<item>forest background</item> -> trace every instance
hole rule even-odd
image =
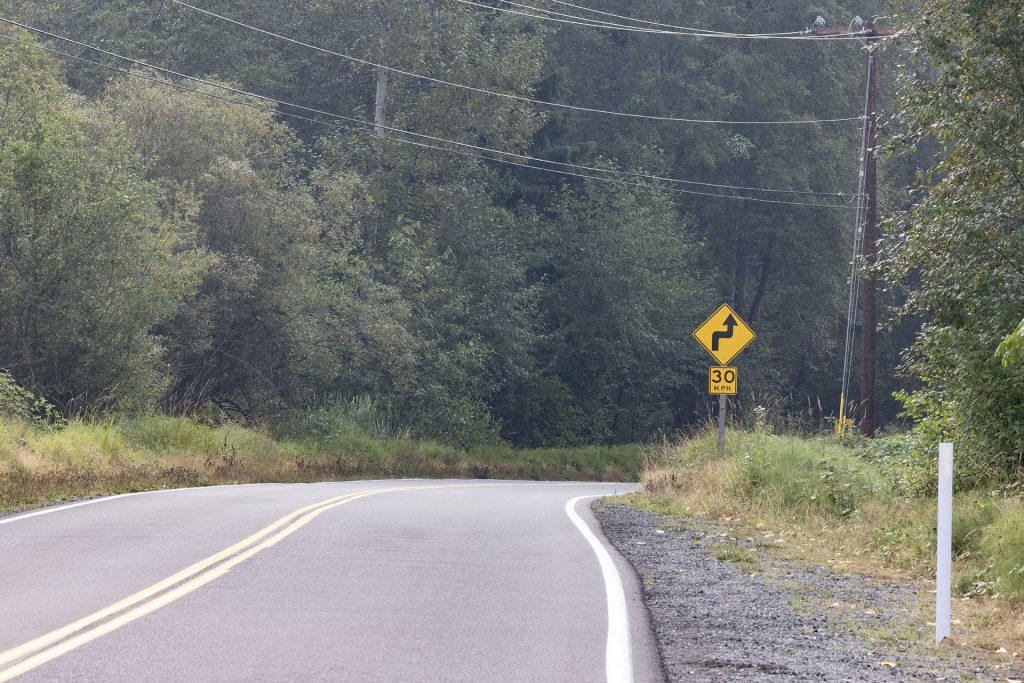
[[[287,426],[289,414],[337,405],[368,405],[398,430],[448,443],[570,446],[651,441],[699,426],[709,414],[705,357],[690,333],[723,300],[733,305],[759,336],[739,360],[743,405],[778,403],[793,420],[817,424],[838,413],[865,76],[865,49],[860,41],[733,40],[588,28],[439,0],[199,1],[208,11],[357,59],[324,53],[167,1],[4,1],[4,16],[81,43],[71,43],[7,26],[0,50],[0,366],[57,415],[166,413]],[[1024,449],[1024,378],[1019,364],[1024,285],[1020,221],[1022,65],[1019,6],[1005,2],[924,2],[882,20],[909,33],[881,51],[882,162],[878,200],[888,220],[880,264],[884,326],[879,337],[879,423],[891,425],[909,416],[920,448],[954,434],[972,438],[987,468],[1018,471]],[[811,8],[754,1],[725,3],[595,0],[593,9],[674,24],[752,33],[803,30],[820,14],[837,24],[892,13],[881,3],[822,3]],[[740,121],[848,120],[776,125],[691,123],[605,114],[533,103],[529,99],[657,117]],[[113,57],[119,54],[211,82],[201,84]],[[22,407],[38,415],[49,410],[25,398]]]

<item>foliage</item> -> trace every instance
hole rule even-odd
[[[925,497],[934,495],[937,488],[937,449],[932,449],[933,457],[928,457],[928,451],[924,443],[923,429],[919,429],[907,434],[898,434],[872,439],[861,439],[851,435],[852,447],[857,456],[874,465],[883,475],[897,494],[907,497]],[[973,481],[965,485],[966,479],[963,475],[963,464],[958,457],[955,463],[960,469],[955,479],[958,486],[965,489],[970,487]]]
[[[170,202],[193,206],[199,244],[208,255],[198,290],[160,330],[169,344],[169,362],[178,371],[165,403],[179,410],[191,410],[209,400],[246,417],[302,400],[319,377],[333,378],[347,349],[337,309],[344,309],[351,295],[342,282],[349,246],[342,235],[351,229],[343,212],[325,218],[318,208],[298,157],[299,145],[292,132],[267,112],[245,108],[137,80],[119,79],[106,90],[103,104],[125,123],[129,135],[147,161],[150,178],[164,187]],[[347,200],[339,195],[360,193],[360,183],[322,176],[319,180],[335,206]]]
[[[665,193],[624,187],[601,188],[589,183],[578,192],[564,191],[552,205],[541,268],[547,285],[542,307],[545,314],[544,354],[554,377],[569,390],[578,420],[561,440],[574,437],[590,441],[626,442],[642,439],[673,420],[667,400],[674,388],[699,381],[691,369],[699,353],[689,336],[712,301],[697,273],[700,246],[689,225],[681,220]],[[536,434],[520,434],[529,442],[537,443]]]
[[[30,391],[17,384],[8,371],[0,371],[0,415],[27,420],[32,420],[42,425],[59,424],[61,420],[60,416],[55,407],[43,398],[35,395]]]
[[[739,497],[760,499],[788,510],[810,509],[820,514],[844,518],[854,514],[865,501],[888,489],[889,484],[874,467],[834,444],[829,437],[810,438],[798,436],[778,436],[763,434],[741,435],[731,445],[728,456],[735,466],[728,485]],[[711,435],[702,440],[701,452],[709,453],[712,442]]]
[[[985,529],[984,535],[979,545],[990,561],[988,575],[992,577],[992,591],[999,593],[1010,599],[1012,603],[1019,605],[1024,599],[1024,510],[1018,508],[1011,514],[1003,515],[989,527]]]
[[[294,425],[321,425],[319,432],[284,437],[235,423],[205,424],[190,418],[146,415],[97,420],[73,420],[56,428],[15,417],[0,416],[0,512],[16,506],[33,506],[70,498],[174,487],[250,482],[305,482],[361,478],[408,477],[615,481],[635,480],[641,468],[640,451],[634,446],[520,450],[507,447],[478,446],[469,451],[406,435],[374,435],[344,420],[325,426],[323,413],[306,416],[293,415]],[[352,414],[375,412],[366,402],[338,409]]]
[[[1024,364],[1024,320],[1020,325],[1003,340],[997,348],[996,355],[1001,359],[1003,366],[1018,365]]]
[[[919,200],[913,209],[893,219],[881,267],[890,280],[912,284],[905,313],[927,318],[906,362],[909,372],[922,383],[921,388],[903,395],[908,414],[918,420],[923,446],[931,450],[939,438],[956,441],[973,457],[1008,473],[1018,473],[1024,454],[1024,367],[1013,363],[1016,340],[1006,336],[1024,317],[1024,229],[1021,138],[1024,134],[1024,85],[1020,82],[1024,58],[1019,46],[1024,38],[1024,24],[1014,4],[987,0],[966,3],[940,0],[907,7],[899,21],[914,33],[913,54],[917,64],[905,74],[898,121],[902,131],[893,142],[901,149],[932,138],[944,147],[942,160],[918,178]],[[1004,365],[992,353],[1003,340]]]
[[[885,575],[888,567],[918,576],[935,578],[935,490],[912,490],[922,473],[903,437],[841,442],[829,436],[776,436],[765,432],[729,431],[724,460],[716,457],[716,435],[710,431],[685,440],[665,443],[650,453],[643,477],[641,504],[657,508],[661,513],[685,517],[704,514],[731,528],[729,535],[752,540],[758,545],[782,547],[804,559],[862,573]],[[998,595],[1015,606],[1023,599],[1024,513],[1019,496],[1005,496],[992,491],[964,490],[955,495],[953,513],[953,574],[956,591],[965,597]]]
[[[395,437],[408,433],[408,428],[403,424],[393,408],[370,396],[358,396],[345,401],[335,399],[325,401],[313,408],[301,410],[292,410],[278,416],[273,423],[274,433],[285,438],[308,438],[323,444],[332,438],[354,432],[361,431],[380,439]]]
[[[141,164],[115,120],[82,104],[59,81],[55,64],[27,46],[8,43],[0,47],[0,85],[6,104],[0,116],[0,244],[0,365],[10,368],[17,381],[68,409],[97,403],[131,408],[153,402],[167,381],[162,362],[162,346],[154,328],[173,315],[181,298],[195,286],[195,254],[190,227],[176,215],[161,215],[159,189],[143,177]],[[32,40],[18,32],[23,43]]]
[[[494,96],[486,90],[601,109],[699,119],[812,119],[854,115],[861,110],[862,54],[848,43],[698,40],[590,29],[433,1],[205,2],[206,9],[354,57],[356,61],[303,47],[169,3],[84,0],[31,3],[7,1],[8,15],[104,48],[210,80],[208,86],[138,69],[126,76],[83,62],[67,62],[66,80],[80,96],[73,106],[107,127],[122,149],[107,156],[61,148],[80,163],[111,166],[120,153],[145,195],[145,223],[177,239],[133,318],[117,311],[117,322],[141,331],[139,353],[117,367],[78,369],[74,357],[41,349],[63,385],[9,364],[17,379],[66,405],[220,415],[255,424],[279,424],[297,411],[326,409],[325,420],[354,401],[369,401],[411,433],[460,446],[609,444],[649,439],[690,427],[706,414],[705,360],[688,333],[722,299],[734,304],[760,337],[741,359],[744,394],[786,393],[798,405],[814,400],[835,407],[851,218],[843,197],[814,198],[803,193],[852,191],[859,127],[856,123],[785,126],[717,126],[613,117]],[[601,10],[750,32],[801,29],[815,17],[802,9],[715,2],[688,8],[607,0]],[[58,73],[37,68],[35,50],[19,50],[19,83],[46,76],[64,93]],[[549,160],[552,173],[485,160],[485,148],[516,164],[527,154]],[[84,343],[111,346],[113,325],[77,330]],[[794,190],[792,194],[744,190],[762,201],[736,201],[728,185]],[[580,163],[613,182],[577,177],[559,163]],[[835,22],[853,13],[831,1],[821,9]],[[223,90],[234,87],[299,105],[302,109]],[[660,187],[637,178],[650,175],[693,181]],[[146,247],[127,229],[118,235],[126,249]],[[803,199],[839,205],[827,210],[783,202]],[[62,44],[60,49],[97,60],[83,45]],[[79,292],[100,287],[69,273]],[[408,72],[478,88],[453,88]]]
[[[701,245],[700,278],[716,303],[729,302],[758,333],[758,340],[739,358],[742,392],[792,394],[799,405],[808,398],[824,400],[834,410],[842,340],[852,212],[839,209],[822,210],[781,203],[713,199],[705,194],[734,194],[713,186],[673,185],[672,202]],[[855,115],[863,110],[863,56],[859,50],[821,44],[766,41],[693,40],[566,27],[550,40],[548,77],[540,86],[541,97],[619,111],[704,119],[763,120],[808,119]],[[854,191],[859,124],[823,124],[788,127],[692,125],[605,117],[555,110],[537,137],[538,156],[597,167],[608,158],[625,171],[722,184],[824,192]],[[754,32],[800,30],[813,21],[815,12],[793,4],[694,3],[680,4],[647,1],[605,4],[601,9],[631,16],[657,17],[660,22]],[[679,426],[693,423],[705,400],[700,357],[680,359],[694,363],[687,381],[677,385],[669,404]],[[853,10],[829,2],[817,10],[831,22],[852,19]],[[743,192],[761,200],[804,201],[807,195]],[[868,3],[855,6],[859,15],[879,14]],[[543,180],[535,173],[528,179],[539,186]]]

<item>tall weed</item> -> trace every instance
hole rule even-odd
[[[645,491],[656,504],[685,513],[696,512],[804,535],[824,544],[829,562],[839,555],[872,565],[898,569],[924,577],[934,575],[935,541],[934,462],[921,462],[913,449],[901,447],[916,434],[867,441],[855,437],[839,441],[827,434],[813,437],[772,434],[771,420],[752,412],[752,430],[728,432],[724,459],[716,457],[716,432],[707,432],[675,444],[663,443],[649,449],[643,481]],[[1024,506],[1019,496],[987,488],[957,491],[954,501],[953,542],[955,586],[963,596],[999,594],[1015,605],[1024,604]]]

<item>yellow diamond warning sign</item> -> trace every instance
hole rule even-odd
[[[709,371],[709,394],[714,395],[733,395],[737,394],[738,382],[738,373],[736,368],[732,367],[716,367],[712,366]]]
[[[757,336],[728,305],[724,304],[699,327],[693,333],[698,342],[713,356],[720,365],[726,365],[751,342]]]

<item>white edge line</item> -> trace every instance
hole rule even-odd
[[[632,683],[633,679],[631,646],[625,594],[621,577],[609,553],[587,524],[575,511],[576,504],[583,499],[601,497],[609,494],[601,494],[574,497],[565,504],[566,514],[590,545],[598,560],[604,580],[607,601],[608,621],[608,629],[606,645],[606,676],[608,683]]]
[[[11,516],[0,518],[0,525],[8,524],[35,517],[54,513],[103,502],[113,501],[135,496],[193,490],[201,490],[230,487],[254,486],[260,484],[250,483],[244,484],[228,484],[194,487],[185,487],[165,489],[157,489],[105,496],[77,502],[64,504],[57,504],[34,511],[25,513],[19,513]]]
[[[155,488],[151,490],[138,490],[130,494],[117,494],[113,496],[104,496],[74,503],[61,503],[30,512],[17,513],[0,518],[0,526],[14,522],[81,507],[87,505],[116,501],[134,496],[147,496],[153,494],[168,494],[185,490],[206,490],[212,488],[222,488],[246,486],[262,486],[283,483],[279,481],[254,481],[250,483],[220,483],[207,486],[183,486],[176,488]],[[600,481],[586,482],[568,481],[518,481],[506,479],[426,479],[411,477],[395,479],[343,479],[336,481],[312,481],[307,483],[314,484],[349,483],[378,483],[392,481],[478,481],[510,483],[551,484],[573,486],[582,483],[604,483]]]
[[[93,504],[118,500],[129,497],[144,495],[188,491],[199,491],[222,488],[234,488],[254,486],[267,486],[283,484],[285,482],[252,482],[236,484],[225,484],[202,486],[156,489],[104,496],[72,503],[59,503],[29,512],[16,514],[0,518],[0,526],[18,521]],[[305,485],[348,483],[377,483],[393,481],[420,481],[416,479],[379,479],[373,480],[355,479],[349,480],[314,482],[299,482]]]
[[[157,489],[105,496],[72,503],[60,503],[30,512],[18,513],[0,518],[0,525],[6,524],[98,503],[113,501],[134,496],[196,490],[206,490],[219,488],[274,485],[283,482],[254,482],[239,484],[225,484],[204,486]],[[315,482],[308,482],[312,485],[335,484],[370,483],[428,481],[488,482],[514,484],[540,484],[574,486],[581,484],[603,484],[603,482],[524,481],[508,480],[428,480],[420,478],[400,478],[398,479],[361,479]]]

